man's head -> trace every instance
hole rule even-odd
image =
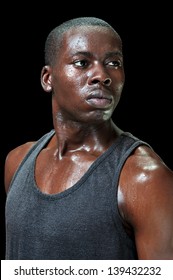
[[[110,119],[113,112],[119,101],[124,83],[125,76],[124,75],[122,47],[122,42],[120,37],[116,31],[107,23],[103,20],[91,17],[84,17],[70,20],[53,29],[48,36],[45,47],[45,65],[42,70],[41,76],[41,80],[43,88],[46,92],[52,92],[53,111],[53,115],[64,121],[70,121],[91,123],[104,121]]]

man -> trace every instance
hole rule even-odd
[[[120,129],[112,120],[112,115],[119,102],[125,81],[125,76],[123,66],[123,56],[121,39],[117,32],[106,22],[100,19],[91,17],[81,17],[66,22],[52,30],[47,38],[45,46],[45,65],[41,72],[41,83],[44,91],[52,94],[52,101],[53,129],[36,142],[29,142],[18,147],[9,153],[6,159],[5,170],[5,185],[7,194],[6,209],[6,259],[157,259],[173,259],[173,173],[149,145],[131,134]]]

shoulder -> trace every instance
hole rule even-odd
[[[8,189],[12,178],[17,169],[24,158],[28,152],[35,143],[36,142],[28,142],[26,143],[21,145],[15,148],[8,153],[5,160],[5,174],[4,178],[5,188],[6,192],[8,192]]]
[[[57,138],[53,135],[55,134],[55,130],[53,128],[52,130],[45,134],[41,137],[35,141],[33,141],[27,142],[15,148],[8,153],[5,160],[4,179],[5,187],[5,191],[8,192],[11,180],[14,174],[25,157],[30,150],[37,142],[38,146],[39,144],[43,145],[47,143],[48,143],[49,146],[53,145],[52,142],[54,143],[54,138]]]
[[[149,146],[142,145],[135,149],[135,151],[130,155],[125,164],[121,173],[119,184],[119,192],[125,199],[126,203],[132,207],[135,205],[132,200],[139,204],[139,197],[141,205],[142,200],[147,198],[148,201],[153,198],[154,200],[159,197],[163,196],[163,195],[168,197],[168,193],[173,194],[173,173],[160,157],[157,153],[155,153]]]
[[[159,156],[158,154],[153,151],[150,147],[142,145],[136,149],[132,155],[128,158],[122,170],[119,183],[118,198],[120,212],[124,220],[134,231],[136,240],[145,244],[146,248],[141,249],[141,245],[139,246],[139,250],[142,257],[156,257],[158,256],[164,258],[168,257],[173,254],[173,244],[171,243],[173,239],[173,173],[170,169]],[[148,256],[144,250],[149,246],[153,250],[151,254],[149,252],[150,249],[148,247]],[[165,244],[167,247],[163,248],[161,244]],[[153,256],[154,249],[157,254]],[[148,243],[151,239],[151,244]],[[160,230],[164,228],[164,231]]]

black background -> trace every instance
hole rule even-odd
[[[6,19],[1,24],[1,59],[3,67],[1,69],[1,158],[1,205],[1,259],[4,259],[5,237],[4,217],[5,201],[5,196],[3,178],[5,157],[11,149],[27,141],[36,140],[52,128],[51,101],[50,96],[43,91],[40,84],[40,72],[44,62],[43,56],[44,44],[46,37],[51,30],[53,28],[64,21],[74,17],[83,16],[94,16],[99,17],[109,22],[119,33],[123,41],[124,61],[126,80],[122,98],[113,117],[114,121],[124,130],[129,131],[138,137],[150,143],[155,150],[164,160],[169,167],[173,170],[173,152],[172,145],[173,141],[172,130],[172,83],[173,79],[172,64],[172,26],[170,14],[170,7],[166,6],[166,2],[158,7],[158,5],[151,9],[150,5],[146,5],[142,4],[133,6],[124,4],[118,6],[115,1],[115,6],[106,2],[104,12],[109,11],[113,11],[112,16],[101,15],[99,12],[73,13],[70,15],[63,16],[61,10],[51,5],[38,9],[30,5],[24,4],[20,8],[20,12],[15,5],[12,15],[8,9],[3,11]]]

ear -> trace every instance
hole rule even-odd
[[[52,80],[51,71],[51,67],[46,65],[46,66],[43,67],[41,71],[41,84],[44,90],[44,91],[49,92],[53,91],[52,90]]]

